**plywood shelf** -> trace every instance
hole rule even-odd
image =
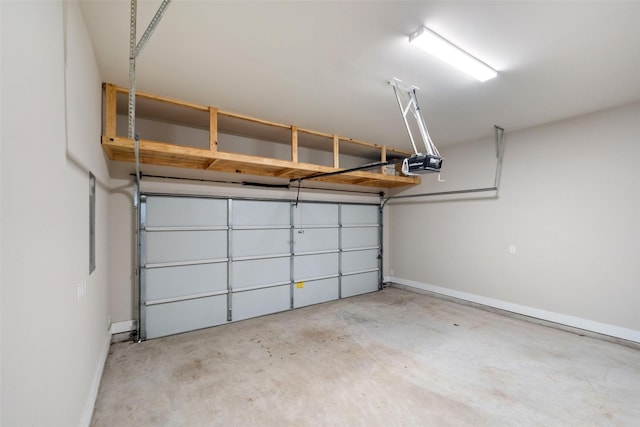
[[[141,135],[139,150],[140,163],[145,164],[290,179],[308,177],[315,174],[336,172],[350,167],[340,168],[340,156],[346,156],[352,162],[362,157],[360,164],[408,156],[410,153],[380,145],[357,141],[330,134],[302,129],[292,125],[284,125],[203,106],[137,92],[138,116],[161,122],[175,122],[178,116],[181,123],[208,133],[206,140],[197,146],[182,145],[190,141],[164,142],[146,139]],[[127,90],[111,84],[105,84],[105,130],[102,139],[103,149],[112,161],[135,162],[134,141],[122,135],[118,135],[117,116],[124,113],[119,105],[118,96],[127,94]],[[310,179],[331,183],[389,188],[420,184],[420,178],[387,173],[381,168],[368,171],[355,171],[329,176]],[[280,152],[283,144],[287,144],[287,159],[259,156],[220,150],[219,141],[221,134],[248,135],[252,138],[262,138],[259,134],[260,126],[265,127],[264,136],[278,146]],[[307,157],[320,159],[319,153],[326,152],[331,165],[300,161],[299,156],[300,150],[307,150]],[[227,130],[229,119],[233,120],[233,129]],[[271,137],[278,128],[281,134],[277,137]],[[202,113],[206,113],[206,124],[202,118]],[[312,135],[318,138],[309,138],[304,135]],[[160,104],[155,110],[153,104]],[[171,112],[172,108],[181,110]]]

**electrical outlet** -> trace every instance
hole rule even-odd
[[[390,275],[393,276],[394,274],[394,270],[390,270]]]
[[[514,254],[518,251],[517,250],[516,245],[513,244],[509,246],[509,253]]]

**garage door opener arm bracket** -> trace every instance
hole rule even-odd
[[[414,153],[415,154],[403,160],[402,171],[405,175],[414,175],[439,172],[442,164],[442,158],[430,136],[425,122],[420,109],[416,94],[417,90],[420,90],[416,86],[402,87],[399,79],[393,78],[389,83],[393,88]],[[414,118],[425,147],[424,153],[418,151],[408,118],[409,114]]]

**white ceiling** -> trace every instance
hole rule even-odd
[[[436,146],[491,136],[494,123],[506,128],[507,132],[640,100],[640,1],[451,1],[427,2],[377,1],[206,1],[174,0],[139,58],[137,68],[137,88],[141,90],[274,121],[381,144],[411,149],[397,104],[387,81],[394,76],[421,88],[418,98]],[[81,5],[103,80],[128,87],[129,1],[82,0]],[[424,24],[495,68],[500,73],[496,79],[480,83],[408,44],[408,35]],[[138,38],[142,34],[161,2],[157,0],[138,3]]]

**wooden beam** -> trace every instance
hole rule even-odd
[[[269,121],[248,116],[236,113],[225,111],[219,109],[218,114],[239,119],[267,125],[277,127],[286,128],[290,128],[291,126],[275,122]]]
[[[356,185],[367,185],[373,183],[379,183],[383,182],[383,181],[379,179],[366,178],[362,178],[360,179],[354,180],[350,182],[351,184]]]
[[[316,131],[312,130],[304,129],[299,129],[300,131],[301,132],[313,135],[329,138],[333,138],[334,135],[323,132]]]
[[[333,164],[334,168],[339,168],[339,139],[338,135],[334,135],[333,138]]]
[[[210,151],[217,151],[218,147],[218,119],[217,115],[218,111],[217,108],[209,107],[209,117],[210,115],[209,124],[209,147]]]
[[[202,111],[209,111],[209,107],[193,103],[178,100],[171,98],[151,94],[141,91],[136,90],[136,97],[140,97],[157,101],[176,105],[194,109]],[[113,85],[116,91],[127,94],[128,94],[129,89]]]
[[[222,152],[213,152],[207,149],[188,147],[153,141],[140,140],[140,161],[144,164],[178,167],[204,170],[208,169],[222,172],[241,173],[262,176],[291,177],[301,177],[318,173],[333,172],[335,168],[305,163],[295,163],[290,161]],[[357,171],[333,176],[320,178],[316,180],[338,184],[359,185],[388,188],[419,184],[421,179],[417,177],[394,176],[362,171]],[[134,140],[122,137],[111,137],[103,136],[102,141],[103,148],[112,160],[134,162]]]
[[[116,109],[116,90],[114,85],[107,83],[104,84],[105,94],[105,135],[111,137],[115,137],[117,132]]]
[[[410,156],[413,154],[415,154],[411,151],[403,150],[391,147],[387,147],[387,151],[388,153],[392,153],[399,154],[403,156]]]
[[[207,161],[207,163],[215,159],[267,169],[271,170],[270,175],[274,171],[280,170],[284,168],[301,169],[310,173],[323,172],[333,172],[335,169],[331,167],[306,163],[296,163],[286,160],[219,151],[213,153],[208,149],[176,145],[169,143],[140,139],[140,153],[152,155],[159,157],[171,158],[179,160],[188,160]],[[123,137],[103,137],[103,143],[109,146],[120,150],[129,152],[132,157],[134,153],[134,140]]]
[[[378,149],[384,146],[382,146],[382,145],[370,143],[354,139],[341,137],[340,139],[341,139],[346,142],[359,145],[368,147],[372,148],[376,148]]]
[[[298,161],[298,128],[295,126],[291,126],[291,161],[297,163]]]
[[[214,170],[214,166],[221,160],[219,159],[213,159],[208,165],[206,169],[209,170]]]
[[[292,168],[284,168],[275,172],[274,171],[274,176],[277,177],[286,177],[297,172],[299,170]]]
[[[114,151],[113,148],[103,142],[102,145],[103,149],[107,154],[110,159],[113,159],[114,155]],[[103,136],[101,141],[105,141],[105,138],[109,139],[105,136]]]

